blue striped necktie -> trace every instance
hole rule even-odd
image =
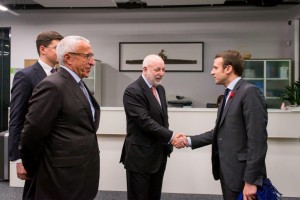
[[[79,85],[81,89],[86,97],[90,105],[92,111],[93,117],[94,122],[95,120],[95,110],[93,105],[91,101],[90,95],[88,93],[87,89],[86,89],[82,80],[80,80],[79,83]]]

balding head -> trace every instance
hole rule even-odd
[[[151,55],[146,56],[143,61],[143,69],[144,67],[155,66],[157,64],[163,64],[164,66],[164,62],[163,60],[160,56],[153,54],[149,54]]]
[[[160,84],[161,84],[162,78],[164,77],[165,73],[165,67],[163,59],[157,55],[153,54],[152,54],[145,57],[143,63],[143,74],[144,76],[150,84],[156,86]]]

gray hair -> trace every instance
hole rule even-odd
[[[73,35],[72,36],[68,36],[62,39],[58,44],[56,48],[57,55],[57,59],[58,59],[60,65],[64,65],[64,55],[69,52],[76,52],[76,51],[78,47],[78,43],[81,41],[85,41],[83,42],[89,43],[89,40],[81,36],[77,36]]]

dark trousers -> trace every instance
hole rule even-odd
[[[163,160],[159,170],[155,173],[141,173],[128,170],[126,170],[127,182],[127,196],[128,200],[160,200],[161,196],[162,183],[167,161],[167,156],[163,156]]]
[[[24,186],[23,191],[23,195],[22,199],[25,200],[34,200],[35,198],[35,180],[29,179],[31,180],[26,180]]]
[[[237,200],[238,197],[240,192],[232,191],[228,186],[228,185],[224,179],[223,174],[221,168],[220,170],[220,181],[222,190],[223,198],[225,200]]]

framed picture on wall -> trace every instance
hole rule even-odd
[[[204,52],[203,50],[204,46],[204,42],[119,42],[119,71],[124,72],[142,72],[142,64],[143,60],[147,55],[152,54],[156,54],[162,57],[165,63],[166,71],[179,72],[204,72],[203,62]]]

